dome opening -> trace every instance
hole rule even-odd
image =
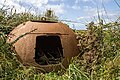
[[[36,42],[35,55],[35,59],[36,63],[40,64],[41,65],[57,64],[61,62],[63,58],[63,49],[61,43],[60,37],[58,36],[37,36],[36,38]]]
[[[30,21],[35,22],[46,23],[59,23],[54,21],[49,21],[41,20],[32,20]]]

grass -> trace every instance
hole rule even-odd
[[[56,72],[45,73],[45,74],[38,72],[36,68],[31,66],[27,68],[20,63],[16,56],[16,53],[13,52],[13,50],[11,50],[12,46],[12,44],[10,44],[6,43],[7,34],[18,25],[23,22],[33,19],[40,19],[40,16],[36,16],[32,15],[29,13],[23,13],[19,14],[13,13],[15,14],[9,15],[5,14],[5,11],[0,11],[1,15],[0,13],[0,79],[3,80],[120,80],[120,23],[118,22],[113,22],[106,24],[104,24],[100,22],[98,24],[100,25],[95,25],[93,22],[89,23],[88,28],[86,31],[76,31],[77,33],[80,47],[79,48],[80,52],[79,55],[72,59],[71,62],[69,66],[66,70],[63,70]]]

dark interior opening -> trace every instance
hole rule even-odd
[[[32,20],[30,21],[35,22],[46,23],[56,23],[58,22],[52,21],[48,21],[36,20]]]
[[[35,59],[36,63],[40,64],[41,65],[56,64],[60,63],[63,58],[63,49],[61,43],[60,37],[58,36],[37,36],[36,38],[36,42],[35,55]]]

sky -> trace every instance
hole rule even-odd
[[[1,8],[5,5],[6,7],[4,8],[8,7],[13,8],[13,12],[16,8],[16,12],[18,13],[25,12],[25,11],[29,12],[33,14],[39,15],[46,11],[46,9],[50,9],[54,11],[55,13],[59,18],[59,20],[63,21],[68,24],[69,24],[70,27],[74,29],[81,30],[87,29],[85,25],[90,22],[93,21],[97,22],[98,20],[98,12],[100,16],[100,17],[105,20],[106,24],[108,22],[117,20],[118,17],[120,17],[120,7],[115,3],[117,2],[120,6],[120,0],[0,0],[0,8]],[[65,20],[67,21],[64,21]]]

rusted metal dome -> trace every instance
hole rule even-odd
[[[24,34],[27,34],[23,36],[13,45],[18,56],[23,64],[27,66],[35,66],[35,67],[44,69],[47,72],[54,71],[58,70],[62,68],[66,68],[68,66],[69,62],[70,59],[75,56],[78,55],[79,52],[78,51],[76,37],[74,33],[67,25],[60,22],[56,22],[42,21],[29,21],[22,24],[17,27],[10,33],[8,38],[8,42],[12,42],[16,40],[19,37]]]

